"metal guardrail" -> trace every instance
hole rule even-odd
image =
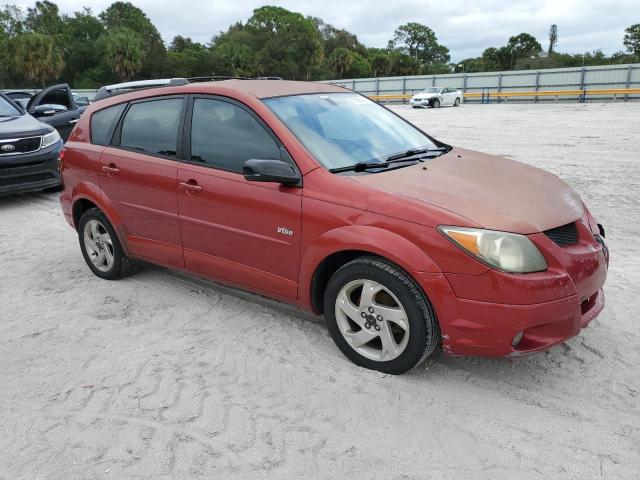
[[[640,88],[621,88],[617,89],[565,90],[541,91],[507,91],[499,92],[495,91],[479,92],[464,92],[463,97],[473,99],[497,98],[524,97],[547,97],[574,96],[583,101],[589,96],[613,96],[614,100],[619,95],[629,95],[640,94]],[[395,94],[390,95],[368,95],[369,98],[375,101],[403,101],[408,100],[414,95],[410,94]]]
[[[628,64],[514,71],[443,74],[331,80],[325,82],[344,87],[368,96],[394,96],[396,101],[400,101],[427,88],[436,87],[451,87],[467,93],[476,93],[482,100],[482,91],[487,98],[503,101],[509,98],[520,101],[551,100],[550,94],[520,96],[516,95],[501,95],[508,92],[580,91],[634,89],[640,88],[640,63]],[[608,93],[608,99],[614,100],[618,97],[624,95],[624,100],[639,100],[640,94],[628,93]],[[559,94],[558,98],[566,100],[572,99],[568,94]],[[475,101],[477,97],[469,96],[468,101]],[[495,93],[501,94],[496,98]]]

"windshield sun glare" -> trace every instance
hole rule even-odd
[[[264,102],[285,124],[314,157],[327,169],[346,167],[361,162],[383,162],[391,155],[417,148],[436,148],[435,144],[423,133],[378,104],[360,95],[351,93],[297,95],[268,99]]]

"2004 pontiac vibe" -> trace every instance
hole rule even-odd
[[[176,79],[164,86],[115,95],[90,105],[67,141],[61,168],[64,188],[60,203],[67,220],[78,232],[81,251],[91,271],[103,279],[116,279],[132,273],[138,259],[180,269],[301,306],[323,316],[338,348],[357,365],[394,374],[404,373],[428,357],[439,345],[448,354],[491,356],[518,355],[543,350],[573,337],[603,309],[608,257],[603,230],[574,191],[556,176],[525,164],[448,145],[438,141],[385,108],[357,94],[332,85],[289,81],[237,79],[205,82]]]

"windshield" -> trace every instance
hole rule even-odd
[[[317,160],[328,169],[346,167],[361,162],[384,162],[391,155],[413,149],[436,148],[435,144],[424,134],[411,125],[379,105],[360,95],[351,93],[329,93],[291,96],[274,98],[265,100],[265,104],[278,116]]]
[[[16,116],[20,116],[22,113],[12,105],[4,98],[0,96],[0,117]]]
[[[439,88],[437,88],[433,87],[435,88],[429,88],[425,89],[420,93],[439,93],[441,89]]]

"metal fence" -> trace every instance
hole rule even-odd
[[[640,64],[616,65],[552,69],[450,74],[332,80],[326,82],[346,87],[360,93],[371,96],[390,95],[411,95],[429,87],[450,87],[459,89],[466,93],[495,92],[515,92],[579,90],[640,89]],[[592,95],[588,98],[603,99],[640,99],[639,93],[616,95],[607,93],[602,95]],[[520,101],[537,101],[544,97],[509,97],[509,102],[513,99]],[[468,101],[480,101],[480,97],[470,97]],[[575,102],[575,98],[565,97]],[[545,97],[548,100],[553,98]]]

